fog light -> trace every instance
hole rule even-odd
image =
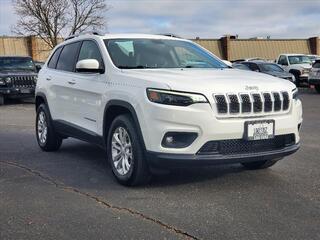
[[[169,144],[173,143],[174,138],[172,137],[174,136],[167,136],[165,140],[167,144]]]
[[[190,146],[194,141],[197,138],[198,134],[196,133],[175,132],[174,132],[167,132],[163,138],[162,142],[162,146],[166,148],[184,148]]]

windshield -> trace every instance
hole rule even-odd
[[[118,68],[126,69],[149,68],[228,68],[228,66],[221,61],[193,43],[184,41],[174,40],[152,39],[113,39],[104,41],[113,62]]]
[[[296,56],[290,56],[288,57],[290,64],[298,64],[307,63],[311,64],[311,61],[309,57],[307,56],[302,55],[298,55]]]
[[[261,64],[259,65],[262,71],[265,72],[284,72],[284,70],[279,66],[275,64]]]
[[[20,70],[24,70],[35,71],[35,66],[31,58],[27,57],[1,57],[0,60],[0,70],[13,70],[11,71]]]

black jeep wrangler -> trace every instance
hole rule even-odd
[[[0,56],[0,105],[4,104],[4,98],[27,98],[34,97],[35,88],[37,80],[37,72],[41,69],[35,65],[31,57],[7,56]]]

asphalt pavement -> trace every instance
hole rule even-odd
[[[246,239],[320,239],[320,95],[312,91],[302,91],[301,97],[304,109],[304,120],[301,131],[302,147],[297,153],[281,161],[271,168],[266,170],[252,171],[246,170],[238,164],[176,170],[169,174],[156,176],[147,186],[130,188],[119,185],[112,176],[110,167],[105,163],[105,152],[96,146],[73,139],[65,140],[60,150],[53,153],[42,152],[37,145],[34,130],[35,113],[33,104],[13,102],[0,107],[0,239],[78,239]]]

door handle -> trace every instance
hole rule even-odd
[[[72,80],[68,81],[68,83],[72,85],[76,84],[76,82],[74,80],[70,81]]]
[[[51,81],[51,77],[47,77],[46,79],[47,81]]]

